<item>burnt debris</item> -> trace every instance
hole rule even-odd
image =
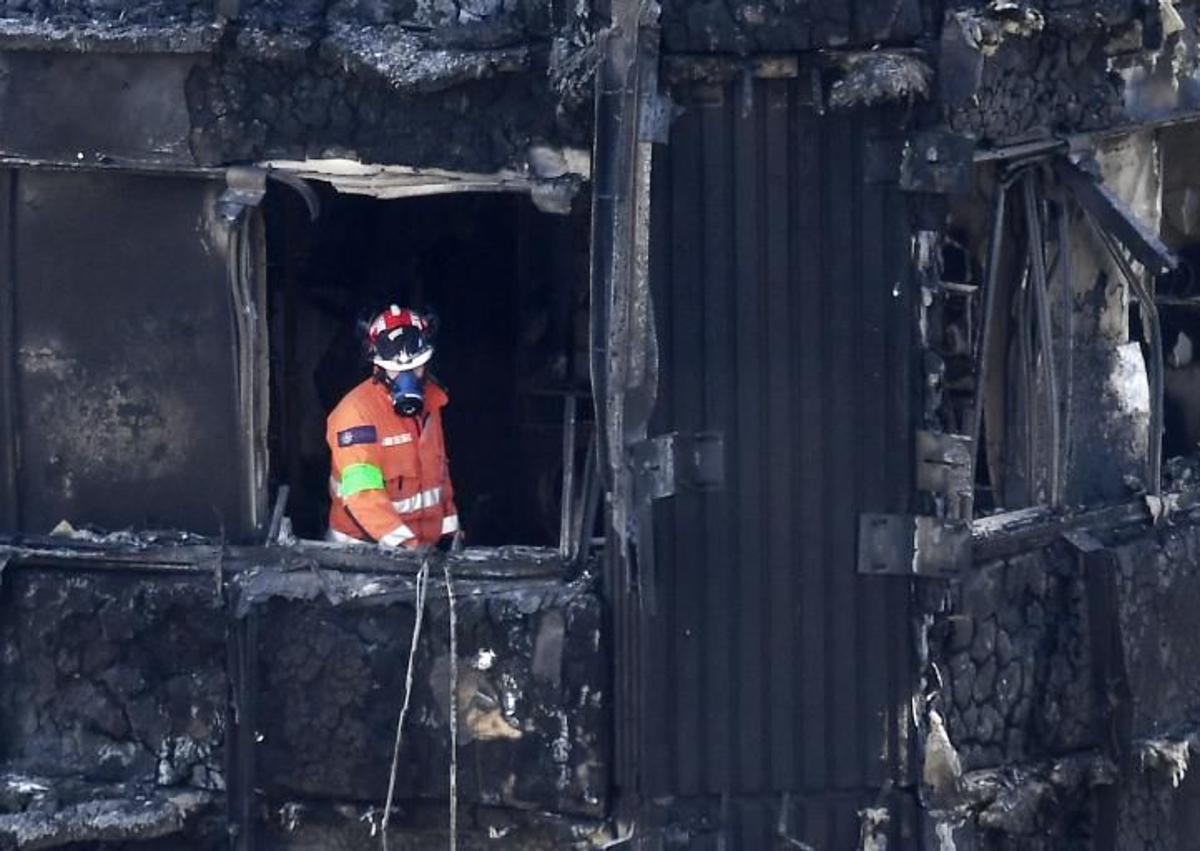
[[[148,839],[170,835],[192,847],[225,847],[225,824],[250,833],[277,834],[270,847],[308,847],[332,819],[367,840],[378,830],[414,620],[413,573],[357,573],[319,567],[319,550],[295,563],[301,570],[242,561],[232,550],[214,576],[208,551],[140,544],[114,565],[55,569],[9,565],[4,575],[0,637],[2,727],[0,731],[0,847],[42,848],[74,842]],[[609,789],[605,756],[610,721],[599,600],[582,585],[561,582],[546,556],[473,552],[456,570],[457,653],[458,796],[464,838],[499,831],[557,848],[602,830]],[[397,783],[398,818],[433,848],[444,842],[446,778],[450,763],[448,631],[444,593],[434,582],[415,660],[415,686]],[[13,561],[76,558],[90,550],[63,545],[6,550]]]

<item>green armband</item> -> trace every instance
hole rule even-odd
[[[351,465],[344,469],[339,487],[339,494],[343,499],[365,490],[384,489],[384,482],[382,470],[373,464],[360,463]]]

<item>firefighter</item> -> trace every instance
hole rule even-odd
[[[426,370],[433,353],[434,330],[427,318],[411,310],[392,305],[372,319],[365,332],[365,347],[374,374],[348,392],[327,418],[326,439],[332,455],[330,484],[331,502],[328,540],[347,542],[375,541],[383,546],[413,548],[454,540],[460,533],[442,427],[442,410],[449,400],[446,392]]]

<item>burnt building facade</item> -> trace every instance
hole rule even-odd
[[[1194,831],[1196,719],[1197,471],[1200,419],[1194,266],[1200,233],[1198,10],[1188,2],[559,3],[555,2],[12,2],[0,15],[0,848],[177,848],[1188,848]],[[394,300],[434,310],[442,327],[435,369],[452,395],[446,425],[468,547],[459,553],[400,553],[322,543],[329,480],[324,415],[366,373],[353,324],[362,311]]]

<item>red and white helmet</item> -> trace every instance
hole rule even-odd
[[[391,371],[409,371],[425,365],[433,356],[433,329],[429,320],[411,309],[403,308],[393,304],[376,316],[368,326],[366,340],[369,357],[376,366]]]

